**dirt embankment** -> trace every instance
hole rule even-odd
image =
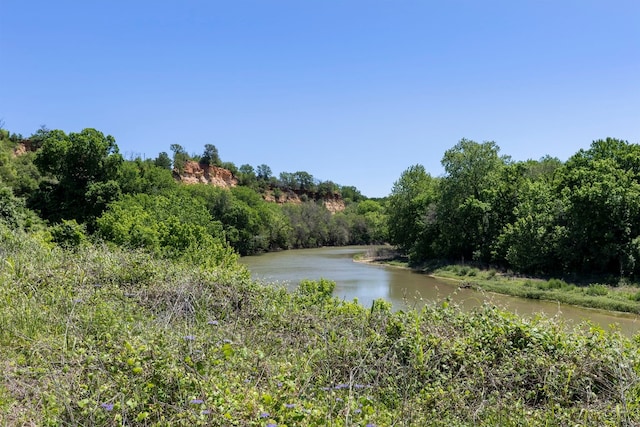
[[[231,188],[238,185],[238,180],[230,170],[216,166],[210,165],[206,165],[193,161],[187,161],[184,165],[181,171],[175,170],[173,172],[175,179],[186,184],[195,184],[199,183],[212,185],[223,188]],[[345,209],[345,202],[339,194],[334,194],[321,196],[315,193],[290,190],[271,189],[266,191],[263,195],[264,200],[271,202],[282,204],[288,203],[295,204],[300,204],[308,200],[322,201],[327,210],[333,213],[340,212]]]
[[[186,184],[195,184],[200,183],[212,185],[223,188],[230,188],[237,185],[238,181],[230,170],[211,165],[204,165],[194,161],[187,161],[184,166],[182,172],[174,171],[174,177],[178,180]]]
[[[281,191],[268,190],[262,195],[265,201],[283,204],[289,203],[292,204],[300,204],[308,200],[321,200],[327,210],[332,213],[342,212],[346,208],[345,203],[341,196],[337,194],[328,196],[320,197],[313,193],[309,193],[302,191],[295,191],[291,190],[285,191]]]

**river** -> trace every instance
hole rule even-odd
[[[488,302],[522,316],[529,316],[539,313],[549,316],[556,316],[570,326],[578,325],[588,321],[607,330],[617,328],[625,335],[632,336],[640,332],[640,317],[636,315],[584,308],[545,301],[526,299],[491,293],[484,293],[470,289],[459,289],[457,284],[436,279],[407,269],[354,262],[353,258],[356,254],[366,252],[367,248],[360,246],[331,247],[273,252],[255,256],[242,257],[240,262],[248,267],[254,279],[265,282],[282,284],[293,290],[301,280],[325,278],[333,281],[337,284],[333,295],[346,300],[356,299],[365,306],[370,306],[375,299],[382,298],[391,302],[396,310],[422,307],[425,303],[440,301],[447,297],[465,309],[471,309]]]

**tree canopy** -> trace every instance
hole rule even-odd
[[[621,277],[634,276],[640,272],[640,146],[612,138],[594,141],[588,149],[579,151],[565,163],[548,156],[537,161],[531,160],[515,162],[499,154],[499,147],[493,142],[479,143],[464,139],[445,152],[442,162],[446,173],[435,190],[421,165],[412,166],[403,173],[390,194],[387,214],[389,239],[416,262],[435,257],[490,263],[524,273],[547,274],[595,274]]]
[[[65,134],[62,130],[54,130],[48,133],[43,140],[41,149],[37,152],[34,162],[42,174],[51,176],[53,181],[41,187],[37,205],[46,218],[56,221],[63,219],[89,220],[98,216],[106,207],[108,203],[119,198],[120,188],[118,181],[120,169],[124,161],[112,136],[106,136],[97,130],[87,128],[78,133]]]

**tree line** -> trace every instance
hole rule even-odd
[[[581,149],[565,162],[549,156],[537,160],[517,161],[503,155],[495,142],[477,142],[464,139],[443,154],[442,162],[445,172],[443,177],[433,177],[419,164],[408,167],[394,184],[387,206],[389,240],[407,254],[413,264],[436,258],[498,265],[519,273],[544,275],[567,274],[635,277],[640,271],[640,146],[619,139],[607,138],[594,141],[588,149]]]
[[[601,275],[616,278],[634,278],[640,271],[640,146],[613,137],[594,141],[589,148],[580,150],[564,162],[549,155],[538,160],[516,161],[500,153],[500,147],[493,141],[479,143],[465,138],[443,154],[444,176],[433,177],[418,163],[403,172],[386,199],[368,199],[354,187],[337,185],[330,181],[318,181],[308,172],[281,173],[277,179],[267,164],[235,166],[232,162],[223,162],[215,145],[207,144],[202,155],[189,154],[178,144],[171,145],[172,156],[163,151],[155,159],[123,159],[114,138],[92,128],[70,133],[42,128],[27,138],[0,129],[0,219],[17,227],[34,227],[41,220],[51,224],[55,240],[76,242],[88,237],[171,255],[196,247],[221,245],[243,255],[281,249],[388,242],[394,245],[415,265],[434,259],[492,265],[523,274],[546,275]],[[172,176],[188,160],[230,169],[240,184],[228,190],[203,184],[181,185]],[[287,190],[306,194],[301,204],[277,204],[264,201],[265,191],[277,196]],[[342,196],[346,205],[345,211],[332,214],[320,203],[323,196]],[[20,143],[28,149],[16,155]]]
[[[38,216],[58,230],[57,236],[68,243],[83,240],[77,236],[98,238],[131,248],[140,248],[168,255],[184,252],[190,248],[220,245],[229,247],[243,255],[281,249],[380,242],[385,240],[383,203],[365,198],[355,187],[342,187],[329,181],[320,182],[307,172],[283,173],[276,179],[267,165],[236,167],[232,162],[223,162],[215,146],[207,143],[201,156],[187,154],[185,149],[177,143],[170,146],[174,157],[163,151],[154,159],[124,159],[113,137],[94,129],[85,129],[75,134],[42,128],[27,138],[0,129],[0,194],[5,206],[0,214],[5,222],[19,223],[20,212],[28,211],[32,217]],[[173,174],[178,173],[187,161],[227,168],[238,178],[239,185],[229,190],[204,184],[182,185],[175,180]],[[263,197],[265,191],[279,192],[296,191],[311,195],[300,204],[279,204],[266,202]],[[322,196],[344,197],[346,205],[345,211],[332,214],[322,205]],[[23,153],[15,153],[19,145],[29,148]]]

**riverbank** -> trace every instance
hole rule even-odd
[[[613,311],[640,314],[640,288],[632,286],[621,286],[615,287],[599,283],[593,283],[586,285],[578,285],[553,278],[548,280],[537,278],[517,277],[503,274],[494,269],[481,269],[467,265],[451,264],[436,267],[424,266],[410,267],[408,261],[390,248],[373,248],[355,259],[355,261],[409,269],[418,272],[423,273],[440,280],[452,280],[460,283],[460,288],[469,288],[524,298],[551,301],[578,306]]]

